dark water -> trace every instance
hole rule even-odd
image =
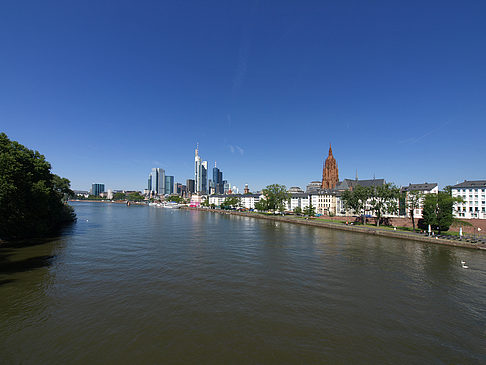
[[[486,253],[417,243],[212,213],[93,203],[75,203],[79,222],[60,239],[25,248],[0,248],[0,363],[90,363],[209,363],[214,364],[247,363],[278,364],[284,363],[379,364],[465,364],[486,363]],[[471,269],[461,269],[460,259],[466,260]]]

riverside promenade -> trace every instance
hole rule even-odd
[[[317,218],[311,217],[307,218],[303,217],[297,217],[267,214],[252,212],[241,212],[229,210],[222,210],[206,208],[185,208],[192,210],[202,211],[241,216],[253,218],[270,220],[275,221],[296,224],[339,230],[358,233],[362,233],[386,237],[418,241],[426,243],[436,244],[473,249],[486,250],[486,244],[482,243],[474,243],[463,240],[457,240],[441,238],[435,236],[431,237],[422,234],[397,230],[392,230],[385,228],[364,226],[352,225],[348,225],[341,223],[327,222]]]

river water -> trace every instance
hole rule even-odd
[[[284,363],[377,364],[486,364],[486,252],[476,251],[242,217],[204,212],[97,203],[74,203],[79,222],[56,239],[22,248],[0,248],[0,363],[74,363],[78,364],[163,363],[225,364],[242,363],[280,364]],[[469,269],[462,269],[460,260],[468,261]]]

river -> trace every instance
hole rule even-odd
[[[343,364],[486,364],[486,256],[485,252],[249,218],[205,212],[83,202],[73,203],[79,221],[57,238],[22,248],[0,247],[0,362],[34,364],[206,363],[210,364],[259,363],[263,364],[318,363]],[[462,269],[460,260],[465,260],[470,269]]]

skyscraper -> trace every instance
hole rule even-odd
[[[224,192],[223,178],[223,174],[221,170],[220,169],[216,167],[216,163],[215,162],[215,166],[213,169],[213,182],[216,195],[217,194],[223,194]]]
[[[187,193],[190,194],[191,194],[195,192],[195,180],[191,179],[187,179],[186,181],[186,185]]]
[[[174,190],[174,176],[165,176],[165,194],[173,194]]]
[[[102,193],[105,192],[105,186],[104,184],[100,184],[94,183],[93,182],[91,191],[92,195],[98,196]]]
[[[207,172],[208,166],[207,161],[203,161],[201,164],[201,174],[202,184],[202,188],[201,192],[205,194],[206,193],[208,193],[208,189],[207,185],[208,181],[207,176]]]
[[[197,147],[195,151],[195,192],[198,193],[206,193],[207,191],[207,161],[201,161],[201,157],[198,154],[198,144]]]
[[[163,195],[165,194],[165,173],[164,169],[160,168],[152,168],[152,170],[149,176],[148,183],[148,189],[152,194]]]

